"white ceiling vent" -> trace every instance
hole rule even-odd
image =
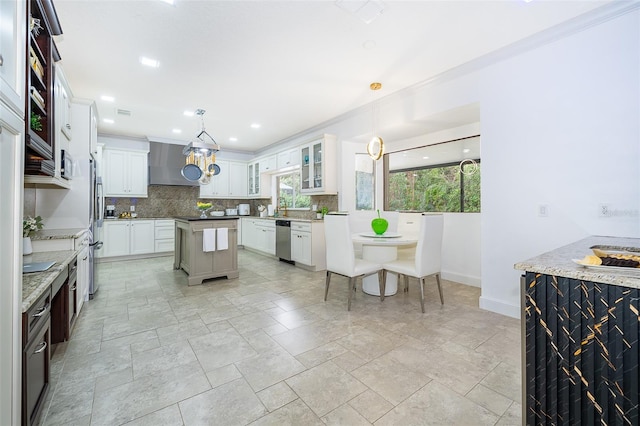
[[[117,115],[126,116],[131,116],[131,111],[123,109],[116,108],[116,113]]]

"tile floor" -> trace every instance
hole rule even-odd
[[[172,257],[99,264],[100,290],[96,298],[85,305],[69,342],[58,345],[52,361],[52,383],[41,420],[42,425],[412,425],[521,425],[519,321],[478,309],[478,289],[444,280],[445,306],[440,305],[434,280],[430,282],[426,297],[426,314],[421,313],[415,280],[408,295],[400,293],[383,301],[362,293],[359,286],[350,312],[346,311],[347,280],[334,275],[327,302],[323,302],[324,272],[313,273],[240,249],[240,279],[209,281],[200,286],[187,287],[184,272],[172,270]]]

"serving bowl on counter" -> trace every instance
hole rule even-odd
[[[210,212],[211,216],[215,217],[219,217],[224,216],[225,212],[223,211],[212,211]]]

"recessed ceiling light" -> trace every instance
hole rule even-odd
[[[103,101],[110,102],[114,102],[115,100],[115,98],[111,96],[105,95],[101,96],[101,98]]]
[[[114,120],[112,119],[105,118],[104,120],[103,118],[103,122],[109,124],[114,124]]]
[[[174,5],[175,1],[173,0],[161,0],[161,1],[171,5]]]
[[[463,149],[463,153],[467,153],[470,152],[470,149],[466,148],[468,149]]]
[[[183,114],[186,116],[191,117],[195,116],[193,111],[185,110]]]
[[[362,45],[365,50],[369,50],[375,48],[376,46],[376,42],[372,40],[366,40]]]
[[[174,129],[176,128],[172,129],[172,132],[175,134],[180,134],[182,132],[181,129]]]
[[[251,126],[251,128],[257,129],[261,127],[262,126],[258,123],[252,123]]]
[[[424,156],[423,159],[429,159],[429,157],[428,156]]]
[[[157,60],[145,57],[140,57],[140,63],[146,66],[157,68],[159,67],[159,61]]]
[[[233,142],[237,142],[238,140],[238,138],[236,137],[231,137],[230,136],[229,141]]]

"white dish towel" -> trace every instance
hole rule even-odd
[[[217,231],[217,249],[220,250],[227,250],[228,248],[228,228],[218,228]]]
[[[211,252],[216,250],[216,228],[211,228],[209,229],[203,229],[203,252]]]

